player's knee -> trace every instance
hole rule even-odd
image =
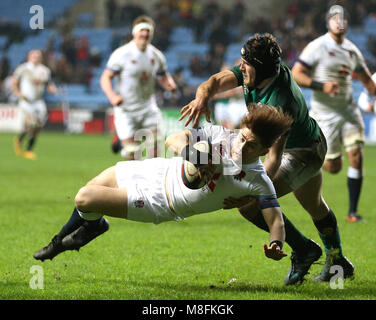
[[[323,165],[323,169],[332,174],[336,174],[340,172],[342,168],[342,161],[338,161],[334,160],[335,161],[325,161]]]
[[[85,211],[90,204],[91,202],[91,196],[90,187],[86,186],[84,186],[79,190],[75,197],[75,203],[78,210]]]

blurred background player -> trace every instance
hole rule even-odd
[[[215,103],[214,116],[216,123],[226,128],[231,129],[239,128],[242,117],[247,113],[247,109],[244,98],[243,91],[241,87],[237,87],[215,95],[212,100],[217,100]],[[232,66],[224,65],[221,69],[221,71],[230,70]],[[241,64],[238,58],[235,62],[235,65]]]
[[[102,89],[108,98],[114,109],[114,122],[117,136],[121,143],[122,147],[121,154],[126,159],[134,159],[134,154],[139,150],[140,142],[135,140],[135,134],[138,129],[146,129],[151,130],[154,136],[154,152],[153,156],[156,156],[157,136],[162,133],[162,114],[156,102],[155,91],[155,78],[164,90],[175,91],[177,87],[172,77],[167,71],[166,60],[162,52],[151,44],[153,37],[155,25],[154,21],[148,16],[139,16],[134,20],[132,32],[133,38],[130,42],[116,49],[111,55],[108,61],[106,69],[103,71],[100,82]],[[112,85],[112,79],[116,77],[117,82],[115,90]],[[116,136],[113,141],[113,151],[116,151]]]
[[[358,205],[363,179],[363,148],[365,140],[363,119],[361,113],[353,99],[352,90],[352,78],[353,72],[371,94],[376,94],[376,86],[367,67],[362,54],[356,46],[345,37],[348,21],[347,14],[342,6],[334,5],[329,10],[327,14],[327,21],[328,32],[308,44],[302,52],[292,70],[293,77],[300,86],[314,89],[310,107],[310,114],[319,124],[327,140],[328,150],[323,166],[325,170],[331,173],[338,173],[343,167],[342,150],[342,144],[345,148],[349,162],[349,166],[347,174],[347,182],[349,198],[349,206],[347,220],[353,223],[363,219],[358,213]]]
[[[49,93],[57,93],[56,85],[51,81],[51,73],[49,68],[42,64],[42,52],[39,50],[30,50],[27,56],[27,62],[18,66],[14,72],[12,80],[12,89],[18,98],[18,104],[23,113],[24,121],[23,129],[20,135],[14,138],[14,147],[17,155],[21,155],[27,159],[35,160],[36,156],[33,150],[37,136],[47,120],[47,108],[43,98],[46,87]],[[23,153],[22,143],[26,136],[28,140],[26,149]]]

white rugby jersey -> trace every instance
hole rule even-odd
[[[299,61],[309,68],[312,72],[312,76],[313,80],[321,82],[333,81],[337,81],[339,85],[339,93],[335,95],[328,95],[318,90],[314,90],[311,102],[311,107],[321,112],[344,109],[353,103],[352,86],[352,73],[366,68],[365,62],[362,54],[356,46],[348,39],[344,39],[343,43],[339,44],[327,33],[314,40],[307,45],[299,57]]]
[[[158,75],[162,75],[167,71],[166,60],[162,52],[152,45],[148,44],[145,51],[139,50],[133,40],[128,43],[116,49],[111,55],[107,63],[107,68],[111,70],[117,74],[116,81],[115,91],[123,97],[124,101],[121,106],[127,111],[138,111],[147,107],[156,106],[156,99],[154,94],[155,88],[155,79]]]
[[[213,162],[218,164],[215,172],[208,184],[201,189],[193,190],[186,187],[181,179],[183,159],[179,158],[170,166],[168,176],[168,191],[175,213],[179,216],[185,218],[192,215],[214,211],[223,208],[223,200],[229,197],[237,198],[247,195],[253,195],[259,198],[260,208],[279,207],[274,187],[264,168],[260,158],[258,158],[255,162],[239,166],[231,159],[231,147],[238,133],[219,126],[208,125],[197,130],[190,129],[195,141],[211,140],[213,151]]]
[[[50,81],[51,75],[50,69],[42,64],[35,65],[29,61],[18,66],[14,72],[14,76],[19,80],[19,87],[22,94],[24,96],[28,99],[28,102],[33,102],[42,99],[46,85]]]
[[[369,104],[376,98],[370,94],[366,88],[363,88],[363,89],[360,95],[359,94],[358,103],[359,107],[364,111],[367,111]],[[372,76],[372,80],[376,83],[376,71]],[[376,113],[376,102],[374,102],[374,113]]]

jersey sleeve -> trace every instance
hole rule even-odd
[[[216,137],[220,135],[223,130],[221,126],[213,125],[209,125],[201,127],[200,127],[196,129],[192,128],[190,130],[193,140],[192,142],[195,143],[199,141],[206,141],[210,139],[211,141],[215,139]]]
[[[244,84],[244,80],[243,75],[240,69],[240,65],[237,65],[230,69],[234,74],[236,77],[238,82],[238,86],[242,86]]]
[[[317,40],[309,43],[303,50],[298,59],[298,61],[308,68],[311,68],[316,65],[320,58],[319,42]]]
[[[162,52],[160,52],[159,50],[157,51],[158,63],[157,76],[164,76],[166,74],[167,70],[167,64],[166,59]]]
[[[260,206],[260,209],[264,209],[274,207],[280,207],[274,186],[272,182],[265,171],[256,176],[254,180],[250,183],[250,187],[252,191],[252,193],[258,197],[258,201]]]
[[[122,68],[121,59],[121,52],[117,49],[110,55],[110,57],[107,63],[106,68],[114,72],[114,73],[118,73],[120,72]]]
[[[18,79],[21,77],[24,69],[24,67],[25,66],[21,65],[17,67],[14,72],[13,75],[14,76]]]
[[[361,52],[355,45],[354,51],[356,56],[356,65],[354,71],[357,72],[368,69],[367,68],[366,63],[362,53]]]

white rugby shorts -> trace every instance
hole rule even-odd
[[[162,222],[174,220],[179,220],[170,209],[166,193],[166,173],[169,166],[169,162],[174,161],[173,159],[159,158],[154,158],[141,161],[122,161],[117,163],[115,167],[115,171],[117,182],[119,188],[125,188],[128,196],[128,212],[127,219],[130,220],[158,224]]]
[[[303,185],[320,172],[325,156],[327,150],[326,139],[321,131],[319,139],[310,146],[306,148],[299,148],[285,149],[284,153],[283,153],[280,167],[277,174],[292,190],[296,190]]]
[[[141,111],[134,112],[126,111],[120,106],[114,106],[114,123],[117,134],[120,140],[123,140],[135,137],[136,131],[141,129],[156,130],[161,133],[163,129],[162,118],[162,113],[158,107],[146,108],[140,112]]]
[[[25,123],[25,127],[30,128],[40,128],[44,126],[46,122],[48,117],[47,108],[45,103],[43,100],[39,100],[32,102],[28,102],[24,100],[20,100],[19,102],[19,106],[20,108],[24,114]]]
[[[359,108],[350,106],[341,113],[337,112],[325,113],[316,111],[311,108],[310,115],[317,121],[326,138],[328,150],[327,151],[326,160],[332,160],[341,157],[342,153],[342,146],[344,146],[345,150],[349,151],[355,148],[361,147],[365,144],[364,122]]]

